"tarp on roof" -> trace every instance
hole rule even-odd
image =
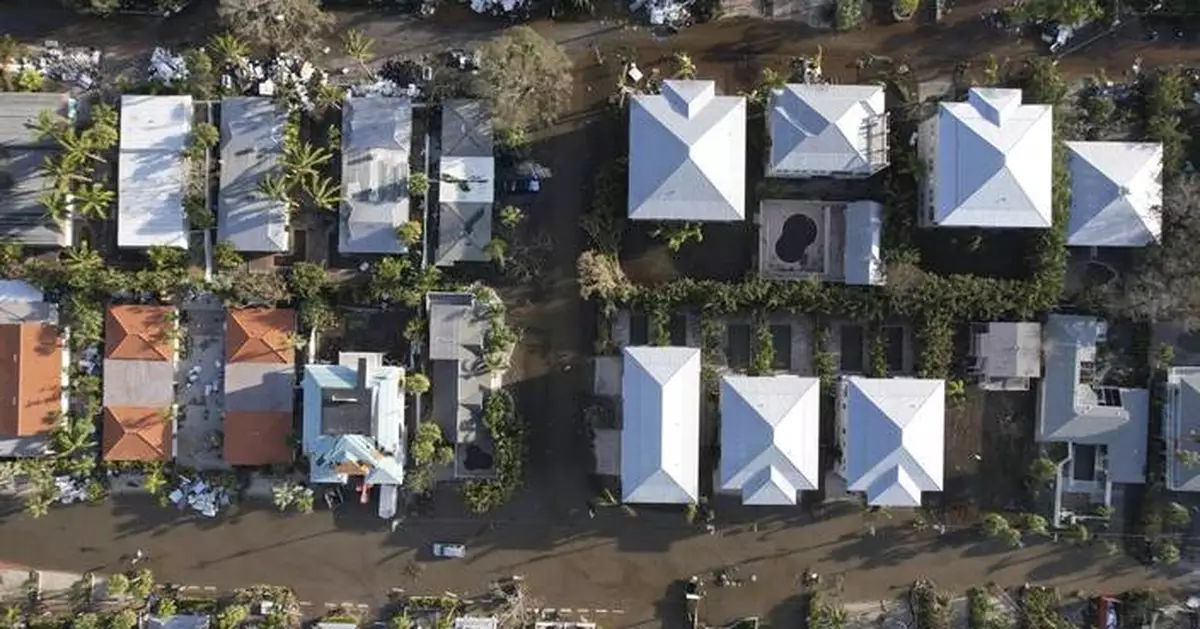
[[[624,367],[622,381],[623,414],[621,469],[622,501],[628,503],[661,504],[685,504],[697,502],[699,497],[699,447],[700,349],[685,347],[625,347],[624,352]]]
[[[1071,206],[1067,234],[1068,246],[1109,247],[1142,247],[1159,240],[1162,231],[1161,210],[1163,199],[1162,179],[1163,149],[1161,144],[1129,142],[1066,142],[1071,180]]]
[[[868,505],[916,507],[921,505],[921,492],[943,490],[945,415],[944,381],[928,379],[848,377],[842,385],[843,427],[845,434],[845,478],[848,490],[866,493]]]
[[[410,99],[383,97],[347,98],[343,111],[342,159],[343,199],[340,211],[339,252],[349,254],[397,254],[406,251],[395,230],[409,220],[410,202],[408,192],[409,162],[412,128],[412,112]]]
[[[934,176],[933,225],[948,227],[1014,228],[1049,228],[1052,223],[1053,112],[1051,105],[1022,105],[1020,89],[971,88],[967,102],[942,102],[937,113],[937,140]]]
[[[819,449],[820,407],[820,384],[818,379],[787,375],[757,377],[728,375],[722,379],[720,391],[721,417],[721,435],[720,486],[723,491],[740,491],[746,504],[792,505],[797,503],[797,492],[818,489],[820,470]]]
[[[184,194],[188,175],[183,155],[192,131],[193,100],[190,96],[126,96],[122,97],[120,127],[120,147],[118,159],[118,246],[125,248],[145,248],[155,245],[188,248],[187,220],[184,206]]]
[[[841,174],[851,176],[869,176],[886,164],[887,130],[883,87],[879,85],[788,84],[783,88],[772,91],[769,128],[771,142],[766,174],[772,177],[818,176],[828,174]]]
[[[279,176],[278,163],[283,154],[282,140],[288,113],[267,97],[236,97],[221,99],[221,139],[220,192],[218,198],[218,241],[229,241],[236,250],[251,252],[286,252],[289,247],[287,205],[260,192],[260,184],[267,176]]]
[[[737,221],[745,219],[746,104],[743,96],[716,96],[714,81],[688,81],[666,80],[660,94],[636,95],[631,99],[629,121],[629,168],[628,217],[633,220],[705,221]]]

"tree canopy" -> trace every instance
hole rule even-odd
[[[493,119],[497,127],[526,129],[550,124],[568,103],[572,90],[572,61],[555,42],[545,38],[529,27],[519,26],[508,30],[482,47],[480,73],[486,85],[493,108]]]
[[[218,0],[218,14],[223,24],[234,36],[251,45],[282,51],[308,51],[321,47],[321,37],[333,23],[332,17],[322,11],[317,0]]]

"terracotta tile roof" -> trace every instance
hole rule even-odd
[[[227,411],[224,421],[224,450],[223,457],[226,463],[233,465],[257,466],[292,462],[294,453],[287,440],[293,429],[293,417],[291,413],[272,411]]]
[[[62,410],[61,402],[62,388],[62,347],[56,326],[40,323],[0,325],[0,437],[27,437],[45,434],[53,428],[58,412]]]
[[[171,361],[175,355],[174,345],[170,337],[169,328],[175,325],[171,318],[174,309],[168,306],[125,305],[110,307],[107,314],[105,331],[106,343],[105,357],[111,359],[163,361]]]
[[[276,309],[256,308],[229,311],[227,317],[226,362],[253,362],[290,364],[294,363],[294,349],[289,336],[295,332],[295,318],[294,311],[289,309]]]
[[[172,458],[173,422],[163,420],[163,409],[120,407],[105,407],[102,439],[103,459],[110,461],[167,461]]]

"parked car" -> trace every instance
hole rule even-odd
[[[432,548],[434,556],[445,558],[461,558],[465,557],[466,550],[465,545],[454,543],[434,543]]]

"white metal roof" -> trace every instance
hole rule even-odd
[[[338,251],[345,254],[396,254],[406,252],[406,247],[399,240],[396,229],[409,220],[410,202],[407,188],[412,128],[412,109],[410,99],[385,97],[348,98],[343,106],[342,129],[342,185],[343,199],[341,204]]]
[[[1052,145],[1053,115],[1051,105],[1022,105],[1020,89],[971,88],[966,102],[940,104],[937,121],[936,163],[934,171],[933,225],[950,227],[1017,228],[1049,228],[1052,223]]]
[[[700,370],[700,349],[679,347],[627,347],[624,351],[624,366],[622,379],[623,423],[621,442],[621,476],[623,503],[686,504],[698,501]]]
[[[494,160],[490,157],[442,157],[440,161],[439,203],[493,203],[495,198],[494,181]]]
[[[881,237],[883,225],[882,205],[876,202],[862,201],[847,204],[845,214],[845,237],[843,250],[845,283],[853,285],[882,285],[885,281],[883,264],[881,254]]]
[[[885,379],[848,377],[842,386],[845,439],[845,479],[849,490],[865,492],[871,506],[920,506],[922,491],[941,491],[943,486],[945,416],[943,380],[895,378]]]
[[[1071,183],[1071,210],[1066,242],[1070,246],[1122,247],[1142,247],[1158,240],[1163,229],[1161,224],[1163,147],[1158,143],[1114,142],[1067,142]]]
[[[787,84],[783,89],[773,89],[769,125],[771,143],[767,171],[768,176],[805,176],[832,173],[844,173],[868,176],[880,168],[879,157],[872,154],[871,143],[868,139],[871,133],[887,134],[887,126],[875,126],[885,112],[884,88],[878,85]]]
[[[742,96],[716,96],[714,81],[682,81],[668,80],[663,83],[662,94],[634,95],[630,108],[628,217],[633,220],[738,221],[745,218],[746,103]]]
[[[721,419],[721,436],[720,486],[723,491],[741,491],[744,504],[792,505],[797,503],[797,491],[816,490],[819,484],[820,379],[786,375],[759,377],[731,375],[723,378],[720,391]]]
[[[188,142],[192,128],[193,102],[190,96],[128,96],[122,96],[120,118],[120,147],[118,161],[118,247],[143,248],[155,245],[188,248],[187,221],[183,205],[187,174],[182,154]]]

